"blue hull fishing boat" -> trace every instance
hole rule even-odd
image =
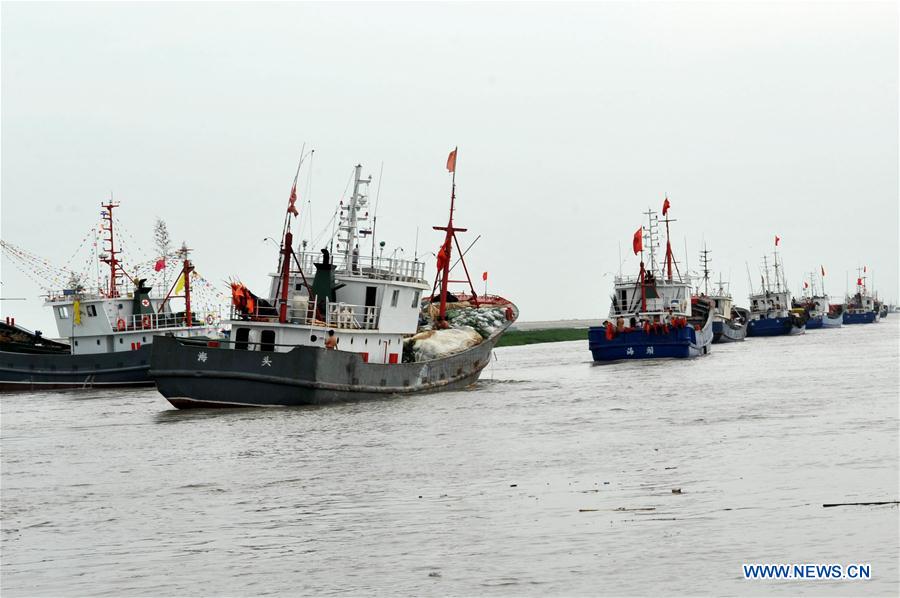
[[[825,267],[820,265],[821,277],[815,272],[811,272],[809,281],[803,281],[804,295],[793,302],[794,308],[803,310],[807,319],[806,324],[806,330],[841,327],[843,319],[840,306],[831,306],[829,297],[825,292]]]
[[[876,320],[876,314],[874,311],[868,312],[863,311],[861,312],[845,312],[843,315],[843,324],[847,325],[858,324],[863,324],[874,323]]]
[[[770,270],[765,256],[761,283],[762,287],[761,292],[750,295],[750,320],[748,324],[748,336],[753,337],[791,335],[805,333],[807,316],[803,309],[791,310],[791,297],[783,272],[783,266],[779,260],[777,249],[780,238],[776,236],[775,241],[776,249],[774,253],[774,282],[770,278]]]
[[[879,321],[881,308],[876,298],[868,293],[866,282],[866,278],[867,267],[858,269],[857,287],[854,295],[848,296],[845,307],[843,311],[843,324],[847,325],[860,324],[867,324]]]
[[[639,359],[686,358],[704,355],[709,352],[713,337],[714,306],[707,298],[692,297],[690,279],[679,272],[668,237],[670,220],[666,217],[671,203],[666,198],[662,212],[666,222],[667,244],[665,262],[662,268],[657,268],[656,255],[658,217],[655,212],[648,210],[648,227],[639,229],[633,236],[633,253],[641,255],[639,275],[635,277],[616,276],[609,318],[602,325],[589,328],[588,341],[594,361],[599,362]],[[645,268],[643,242],[646,237],[649,245],[650,268]]]

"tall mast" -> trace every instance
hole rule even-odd
[[[658,235],[657,231],[658,225],[658,218],[655,211],[648,209],[644,214],[648,219],[648,226],[646,230],[645,237],[648,241],[650,260],[650,265],[649,270],[655,274],[658,267],[655,258],[655,246],[658,242]]]
[[[765,287],[764,292],[768,294],[771,288],[769,280],[769,269],[767,261],[767,256],[764,256],[764,267],[765,283]]]
[[[706,247],[706,245],[704,242],[704,248],[701,252],[701,263],[703,267],[704,290],[704,294],[708,296],[709,294],[708,285],[709,287],[709,258],[708,256],[710,252]]]
[[[778,261],[778,255],[777,249],[773,252],[774,258],[774,264],[776,284],[777,291],[781,293],[782,287],[782,283],[780,269],[780,265]]]
[[[667,214],[668,212],[668,198],[666,197],[664,205],[664,212],[663,216],[666,227],[667,244],[665,257],[666,265],[666,279],[671,282],[672,278],[673,254],[670,239],[670,228],[669,226],[670,220]]]
[[[349,273],[355,266],[354,262],[358,262],[359,222],[368,219],[368,213],[360,213],[367,204],[367,194],[362,192],[362,186],[366,185],[366,191],[372,180],[371,176],[366,179],[361,178],[362,165],[358,164],[355,168],[353,193],[351,197],[341,224],[340,231],[345,235],[338,240],[345,244],[344,252],[345,256],[345,268]]]
[[[185,325],[191,328],[193,321],[191,306],[191,274],[194,268],[189,258],[190,250],[184,242],[179,252],[183,260],[182,269],[182,274],[184,281],[185,317]]]
[[[113,210],[121,204],[114,202],[111,197],[108,202],[100,205],[105,209],[101,212],[101,216],[108,226],[104,227],[101,223],[101,228],[109,234],[103,241],[107,242],[109,247],[104,247],[105,254],[99,258],[110,267],[109,284],[107,292],[107,296],[111,298],[119,297],[118,282],[120,276],[119,267],[120,261],[117,257],[119,251],[116,250],[115,244]]]
[[[448,223],[446,227],[433,226],[434,230],[445,231],[445,239],[438,252],[437,261],[437,267],[438,271],[432,293],[432,301],[437,287],[440,282],[440,302],[437,324],[440,328],[446,326],[446,309],[448,286],[449,282],[467,282],[472,296],[472,301],[477,307],[478,299],[470,278],[463,253],[460,249],[455,232],[466,232],[468,229],[455,227],[453,221],[453,214],[455,210],[455,185],[456,161],[458,148],[455,148],[448,157],[447,168],[452,173],[451,186],[451,203]],[[466,280],[449,281],[451,255],[454,243],[460,255],[458,260],[464,269]]]

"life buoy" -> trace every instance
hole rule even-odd
[[[149,315],[144,315],[142,318],[142,327],[146,329],[146,328],[150,328],[151,324],[151,319]]]
[[[212,314],[208,314],[206,318],[206,323],[210,326],[212,326],[214,322],[214,318]]]
[[[124,331],[126,328],[126,323],[124,319],[120,318],[119,318],[116,323],[116,327],[118,331]]]

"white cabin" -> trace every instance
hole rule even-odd
[[[271,283],[267,300],[275,309],[267,311],[258,307],[255,313],[247,314],[232,310],[231,340],[235,349],[269,352],[286,352],[297,346],[324,347],[330,331],[337,340],[336,350],[358,353],[368,363],[398,363],[402,361],[403,338],[417,333],[422,297],[431,287],[424,277],[424,262],[359,254],[359,238],[367,233],[360,225],[368,219],[364,210],[368,200],[362,189],[369,181],[360,177],[361,166],[357,166],[354,191],[349,204],[342,207],[339,243],[346,249],[328,255],[334,274],[334,300],[326,300],[324,304],[307,290],[312,287],[318,263],[323,263],[323,253],[297,251],[295,255],[300,267],[290,271],[288,289],[289,304],[285,323],[279,321],[278,309],[282,276],[277,273],[270,274]]]
[[[215,329],[209,321],[195,322],[193,326],[187,326],[181,317],[175,315],[161,297],[150,297],[146,299],[154,313],[145,315],[135,314],[133,309],[134,297],[132,292],[127,292],[119,297],[109,298],[99,292],[87,293],[76,293],[72,289],[49,294],[44,304],[52,309],[59,337],[69,341],[72,354],[86,354],[107,353],[138,350],[144,345],[151,344],[154,335],[168,333],[181,337],[215,334]]]

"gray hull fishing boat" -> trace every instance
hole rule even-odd
[[[433,286],[425,280],[423,261],[383,258],[373,235],[366,226],[369,178],[361,178],[361,165],[354,168],[353,194],[342,208],[333,252],[323,248],[320,254],[295,250],[291,229],[295,208],[298,165],[285,219],[277,273],[272,274],[269,298],[261,299],[240,283],[232,283],[231,338],[227,341],[168,338],[157,339],[153,346],[150,372],[160,393],[176,408],[309,405],[371,399],[462,388],[474,383],[491,360],[492,350],[501,336],[519,315],[514,304],[498,296],[475,293],[457,238],[452,216],[455,199],[455,149],[448,160],[448,168],[454,175],[449,224],[435,229],[445,232],[444,241],[437,253],[437,272]],[[468,282],[467,293],[450,294],[447,284]],[[371,255],[360,255],[359,246],[371,234]],[[449,278],[455,265],[463,271],[456,281]]]
[[[743,341],[747,334],[749,315],[749,310],[735,306],[729,288],[729,283],[724,281],[720,273],[716,288],[710,289],[709,251],[704,244],[704,248],[701,252],[701,262],[703,269],[703,289],[700,295],[713,303],[715,310],[713,325],[713,344]]]
[[[146,284],[146,279],[130,274],[124,269],[114,233],[113,210],[120,205],[110,200],[102,205],[103,253],[93,256],[109,267],[105,280],[88,289],[74,274],[65,290],[46,289],[45,306],[52,310],[60,340],[46,339],[40,331],[32,331],[18,325],[13,317],[0,324],[0,391],[9,392],[106,387],[126,387],[149,386],[154,383],[149,376],[150,346],[159,335],[164,334],[174,337],[209,336],[216,334],[212,315],[208,314],[203,321],[191,307],[191,280],[196,274],[185,247],[180,252],[183,264],[180,277],[165,296],[151,294],[152,287]],[[3,249],[13,257],[29,257],[25,251],[3,241]],[[174,310],[171,301],[177,297],[184,300],[184,309]]]

